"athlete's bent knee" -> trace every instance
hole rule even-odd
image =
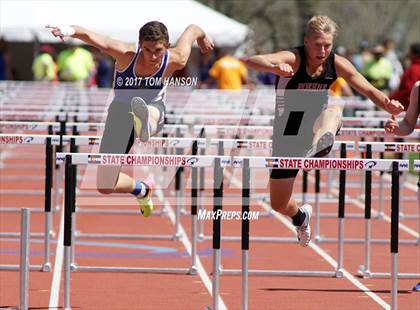
[[[106,188],[99,188],[98,186],[97,190],[99,193],[109,195],[107,194],[112,194],[114,191],[114,189]]]

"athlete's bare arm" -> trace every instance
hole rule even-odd
[[[410,98],[410,103],[404,118],[398,123],[394,116],[386,122],[385,126],[385,130],[387,133],[394,134],[400,136],[405,136],[410,134],[414,129],[416,125],[418,118],[420,114],[420,108],[418,102],[419,98],[420,84],[419,80],[414,86],[411,91]]]
[[[214,49],[214,45],[210,38],[206,34],[199,26],[195,25],[189,25],[184,31],[181,35],[177,42],[175,47],[170,49],[171,54],[167,71],[172,72],[184,68],[188,60],[191,53],[191,49],[194,42],[196,41],[202,53],[207,53]]]
[[[270,54],[258,55],[249,57],[246,61],[246,65],[251,68],[258,71],[266,72],[270,72],[277,75],[287,77],[293,75],[298,66],[297,61],[297,56],[293,52],[287,51],[281,51],[274,53]]]
[[[45,26],[50,29],[51,29],[51,33],[56,37],[58,37],[63,40],[66,36],[79,39],[91,46],[98,48],[102,52],[107,54],[114,58],[118,62],[124,62],[124,59],[127,58],[129,62],[133,56],[128,54],[135,51],[135,44],[131,44],[122,42],[97,33],[89,30],[80,26],[73,25],[71,26],[58,27],[56,26]]]
[[[403,111],[404,109],[401,103],[395,100],[391,100],[384,94],[371,85],[355,68],[347,59],[341,56],[337,55],[335,57],[335,64],[337,75],[342,77],[348,82],[350,86],[357,90],[358,92],[372,100],[377,106],[385,110],[393,115],[397,115]]]

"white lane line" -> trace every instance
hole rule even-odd
[[[389,310],[391,306],[388,304],[376,294],[371,291],[346,270],[343,267],[343,276],[346,278],[354,285],[380,305],[383,308]],[[317,245],[312,242],[308,246],[324,259],[336,270],[338,264],[333,258]],[[296,234],[295,226],[284,216],[277,212],[272,212],[273,216],[277,219],[293,232]],[[271,206],[267,203],[263,201],[257,202],[268,212],[272,210]],[[235,186],[240,187],[242,186],[238,179],[234,177],[232,177],[230,182],[234,182]]]
[[[53,278],[51,288],[50,298],[49,305],[49,309],[58,309],[59,298],[60,288],[61,276],[63,261],[63,253],[64,223],[64,208],[62,205],[61,212],[61,216],[59,229],[59,233],[57,242],[55,260],[53,274]]]
[[[206,288],[207,288],[208,292],[212,295],[212,282],[208,276],[206,271],[200,260],[199,256],[197,254],[196,262],[197,272]],[[161,189],[157,189],[155,192],[160,200],[164,203],[165,206],[168,211],[168,215],[172,223],[175,225],[175,214],[169,203],[167,199],[164,198],[163,194]],[[181,223],[180,225],[180,239],[188,253],[191,257],[191,252],[192,246],[190,241]],[[227,307],[222,298],[220,296],[219,301],[219,309],[223,310],[227,310]]]

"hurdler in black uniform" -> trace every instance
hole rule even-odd
[[[298,69],[292,77],[277,77],[276,84],[276,106],[273,133],[273,147],[272,156],[279,157],[305,157],[312,144],[313,134],[313,126],[317,118],[326,107],[328,102],[328,90],[331,84],[336,80],[337,76],[334,61],[335,56],[332,51],[325,62],[324,71],[317,77],[313,78],[307,74],[306,67],[305,51],[303,46],[290,50],[300,57],[300,64]],[[285,170],[273,169],[270,178],[277,179],[292,178],[296,177],[298,170]]]

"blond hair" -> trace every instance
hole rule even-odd
[[[327,16],[314,16],[307,22],[306,26],[305,35],[309,36],[315,33],[322,33],[329,34],[333,35],[333,38],[336,38],[338,34],[338,25],[331,19]]]

